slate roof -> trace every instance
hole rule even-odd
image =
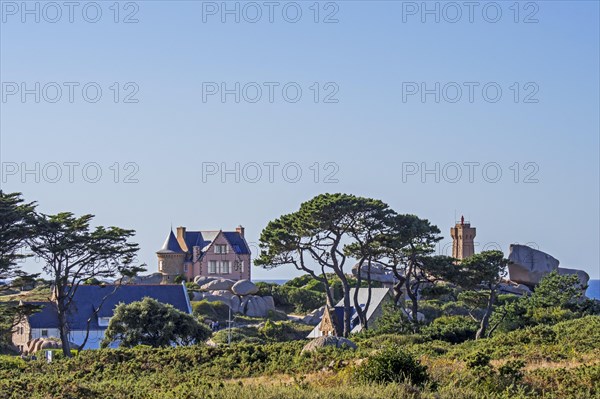
[[[196,246],[200,247],[201,252],[205,252],[208,247],[217,237],[221,231],[186,231],[184,237],[184,242],[181,246],[173,232],[171,231],[161,249],[157,252],[158,254],[191,252],[193,247]],[[224,231],[222,233],[233,249],[236,254],[250,254],[250,250],[243,236],[238,231]],[[184,243],[186,247],[182,247]]]
[[[111,285],[81,285],[77,289],[67,318],[70,330],[74,331],[87,329],[87,321],[96,309],[101,306],[99,313],[90,323],[90,330],[106,329],[106,327],[98,325],[97,317],[111,317],[116,306],[120,303],[128,304],[136,301],[140,301],[145,297],[149,297],[166,304],[170,304],[182,312],[191,313],[187,291],[183,285],[123,285],[119,286]],[[57,313],[55,304],[47,301],[42,311],[33,315],[29,319],[33,328],[58,328]]]
[[[178,242],[177,239],[172,230],[171,231],[169,235],[165,241],[162,247],[157,253],[164,253],[162,254],[171,253],[184,253],[184,252]]]
[[[28,317],[31,328],[59,328],[58,317],[57,313],[56,306],[53,302],[27,302],[27,304],[32,305],[41,306],[40,311],[33,314]]]
[[[391,298],[391,291],[387,288],[371,288],[371,300],[366,315],[368,322],[372,321],[373,315],[382,302],[387,298]],[[353,305],[354,303],[354,298],[355,288],[351,288],[350,292],[351,310],[351,333],[356,333],[361,331],[362,329],[356,310]],[[338,302],[334,308],[334,317],[337,331],[343,331],[344,309],[343,299]],[[358,302],[360,307],[364,308],[368,298],[368,288],[360,288],[358,292]],[[320,322],[311,332],[306,338],[315,338],[321,336],[320,327]]]
[[[236,254],[250,254],[250,251],[244,238],[238,232],[232,231],[234,232],[223,232],[224,236],[229,242],[234,250]]]

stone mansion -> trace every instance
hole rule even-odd
[[[164,277],[165,282],[172,282],[175,277],[181,275],[188,281],[192,281],[196,276],[217,277],[227,278],[232,280],[251,279],[251,253],[248,245],[244,237],[244,230],[243,226],[238,226],[235,231],[187,231],[185,227],[177,227],[176,234],[171,230],[161,249],[157,251],[158,263],[158,270]]]

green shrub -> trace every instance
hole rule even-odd
[[[307,283],[303,288],[313,291],[321,292],[325,292],[326,288],[325,284],[319,280],[313,279]]]
[[[455,289],[446,284],[434,284],[432,285],[428,285],[423,288],[420,293],[422,299],[438,299],[446,301],[453,300],[456,295]]]
[[[478,326],[474,320],[466,316],[443,316],[436,319],[430,324],[424,327],[421,331],[423,335],[433,340],[440,340],[452,343],[460,343],[470,339],[474,339]]]
[[[229,306],[224,303],[219,301],[211,302],[205,300],[200,301],[192,302],[192,306],[193,314],[197,317],[204,319],[209,319],[215,321],[224,321],[228,320],[229,316]]]
[[[256,285],[258,289],[258,293],[255,295],[262,296],[269,296],[273,295],[272,291],[274,287],[279,287],[279,285],[275,283],[261,282],[256,282],[255,285]]]
[[[273,287],[273,296],[276,306],[287,307],[293,307],[295,312],[305,313],[320,307],[324,305],[325,301],[325,293],[321,293],[303,288],[297,288],[297,287],[282,285],[284,286]]]
[[[304,275],[289,280],[283,284],[283,287],[292,287],[299,288],[304,286],[311,281],[315,280],[313,277],[308,274],[304,274]]]
[[[356,368],[355,373],[356,379],[364,383],[380,383],[403,382],[409,382],[414,385],[422,386],[429,378],[427,371],[427,366],[422,365],[417,359],[397,346],[391,346],[371,356],[363,363]]]

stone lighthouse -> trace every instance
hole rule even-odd
[[[465,222],[464,216],[461,216],[461,220],[455,224],[455,227],[451,228],[450,231],[453,242],[452,257],[461,260],[475,254],[474,245],[474,239],[476,235],[476,229],[470,226],[470,222]]]

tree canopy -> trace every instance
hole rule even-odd
[[[174,345],[187,345],[196,344],[204,341],[210,337],[211,333],[210,329],[189,314],[181,312],[169,304],[163,304],[151,298],[146,297],[141,301],[118,305],[109,323],[102,346],[106,347],[113,343],[117,343],[123,347],[132,347],[138,345],[147,345],[155,347],[164,347]]]
[[[68,334],[67,315],[71,306],[72,300],[79,285],[90,279],[99,278],[110,278],[118,275],[130,276],[144,269],[133,264],[138,249],[138,245],[127,240],[134,235],[134,230],[128,230],[116,227],[107,227],[99,226],[92,230],[90,223],[94,216],[89,214],[78,217],[69,212],[65,212],[54,215],[36,214],[34,226],[38,234],[28,239],[31,251],[44,261],[43,270],[51,277],[54,287],[54,295],[58,313],[60,335],[64,356],[71,356]]]

